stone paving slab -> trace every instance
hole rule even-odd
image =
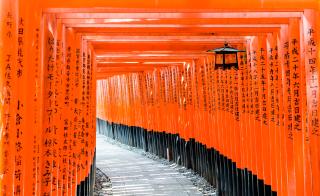
[[[192,183],[188,178],[166,165],[148,158],[138,153],[120,147],[116,145],[111,144],[105,136],[97,134],[97,167],[101,169],[111,180],[112,184],[113,195],[118,196],[137,196],[141,195],[156,196],[184,196],[203,195]]]

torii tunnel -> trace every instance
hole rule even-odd
[[[320,4],[318,0],[242,0],[232,1],[208,0],[0,0],[0,192],[0,196],[23,195],[93,195],[93,186],[95,178],[95,163],[96,133],[103,134],[124,143],[140,148],[176,162],[201,174],[216,188],[218,195],[259,195],[320,196],[320,106],[319,102],[320,42]],[[206,51],[224,46],[224,42],[243,52],[237,54],[238,65],[227,69],[217,67],[215,54]]]

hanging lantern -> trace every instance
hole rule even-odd
[[[226,42],[224,46],[225,47],[218,48],[211,50],[206,51],[209,52],[214,52],[215,54],[215,69],[232,69],[230,68],[238,69],[238,62],[237,53],[240,52],[244,52],[243,50],[239,50],[235,48],[230,47]]]

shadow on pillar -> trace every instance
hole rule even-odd
[[[89,173],[81,183],[77,185],[77,191],[76,195],[79,196],[93,196],[94,194],[95,175],[96,173],[96,153],[95,151],[91,166],[90,167],[90,171]]]

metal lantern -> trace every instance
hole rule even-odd
[[[211,50],[206,51],[209,52],[214,52],[215,54],[215,69],[232,69],[230,68],[238,69],[238,62],[237,53],[240,52],[244,52],[243,50],[239,50],[235,48],[230,47],[226,42],[224,46],[225,47],[218,48]]]

